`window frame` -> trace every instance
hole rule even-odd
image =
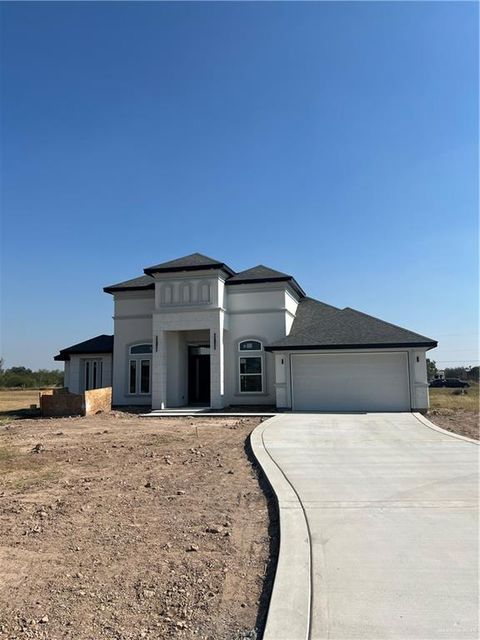
[[[238,351],[242,353],[254,353],[263,352],[263,343],[261,340],[250,338],[252,339],[242,339],[238,344]],[[258,349],[242,349],[242,345],[250,342],[253,343],[258,343],[256,344],[260,345]]]
[[[265,393],[265,363],[263,346],[263,342],[256,338],[250,338],[248,339],[243,339],[238,342],[238,392],[243,395],[260,395]],[[252,358],[259,359],[260,363],[260,373],[244,373],[241,371],[242,359],[247,359]],[[260,390],[253,391],[251,390],[242,390],[242,377],[252,377],[250,376],[260,377],[261,385]],[[260,347],[256,349],[242,349],[242,345],[249,342],[256,343]]]
[[[83,381],[84,391],[87,391],[102,388],[103,382],[103,358],[85,358],[83,361]]]
[[[149,342],[141,342],[130,345],[128,349],[127,370],[127,379],[126,383],[127,389],[126,395],[131,396],[147,396],[151,395],[152,381],[152,364],[153,344]],[[142,367],[145,362],[148,362],[148,391],[142,391]],[[132,365],[135,371],[135,390],[132,392]],[[132,349],[138,348],[140,347],[146,347],[147,349],[142,352],[138,352],[132,353]]]

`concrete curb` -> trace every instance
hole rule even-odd
[[[454,433],[446,430],[436,425],[430,421],[421,414],[413,411],[413,415],[425,426],[431,429],[453,438],[461,440],[479,446],[480,442],[471,438]]]
[[[311,596],[311,542],[307,519],[302,505],[297,494],[288,479],[275,462],[265,446],[264,432],[274,425],[278,418],[273,417],[257,426],[251,434],[250,439],[253,452],[263,470],[276,497],[279,512],[280,526],[280,548],[273,588],[263,636],[263,640],[308,640],[310,632]]]

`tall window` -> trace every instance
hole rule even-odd
[[[239,343],[239,370],[240,392],[245,393],[261,393],[263,390],[263,346],[261,342],[256,340],[246,340]]]
[[[85,360],[84,376],[84,386],[85,390],[90,390],[100,388],[102,387],[102,360],[100,359],[98,360]]]
[[[130,394],[149,394],[151,391],[151,364],[152,344],[138,344],[130,347],[129,352],[128,385],[128,390]]]

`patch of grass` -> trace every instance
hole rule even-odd
[[[59,476],[58,472],[51,468],[46,468],[31,472],[28,476],[21,477],[7,483],[16,490],[23,490],[52,482],[57,480]]]
[[[29,409],[30,405],[33,404],[39,405],[39,389],[26,389],[22,390],[14,389],[0,390],[0,412],[20,410],[23,409]]]
[[[463,394],[459,394],[460,389],[452,388],[429,388],[430,402],[430,409],[461,409],[474,412],[479,412],[479,385],[472,382],[470,387],[465,389]]]
[[[49,483],[56,480],[59,475],[59,471],[53,466],[47,466],[36,459],[34,466],[30,455],[20,452],[9,446],[0,445],[0,485],[9,486],[16,490],[21,490]]]
[[[12,449],[8,447],[4,446],[0,446],[0,468],[4,469],[5,467],[6,469],[7,464],[11,462],[14,456]]]
[[[20,454],[13,448],[6,445],[0,445],[0,476],[6,475],[20,468],[25,469],[29,468],[30,464],[26,459],[22,460],[25,456]]]
[[[40,414],[39,408],[30,410],[30,406],[35,404],[39,407],[39,389],[26,389],[24,390],[12,389],[10,390],[0,390],[0,426],[17,419],[38,417]]]

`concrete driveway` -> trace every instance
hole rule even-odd
[[[278,416],[262,424],[252,438],[252,446],[279,497],[281,525],[281,551],[266,633],[267,640],[306,638],[316,640],[459,639],[477,640],[478,636],[478,446],[473,443],[429,426],[411,413],[398,414],[289,414]]]

